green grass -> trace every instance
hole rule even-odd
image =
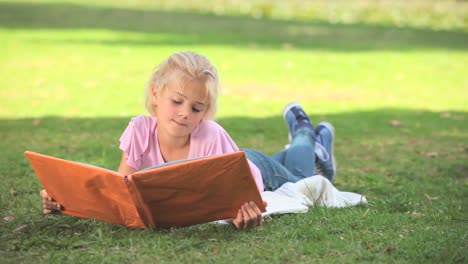
[[[333,7],[332,2],[318,1],[298,8],[295,0],[285,7],[280,2],[248,1],[249,8],[240,9],[236,1],[216,1],[208,7],[197,1],[140,1],[99,1],[32,1],[0,2],[0,147],[3,151],[0,161],[0,263],[35,262],[128,262],[191,262],[327,263],[332,262],[465,263],[468,258],[467,235],[468,85],[466,75],[468,41],[466,3],[445,1],[380,2],[360,1]],[[283,216],[267,220],[262,228],[243,232],[224,226],[205,225],[164,231],[136,230],[92,220],[53,215],[43,216],[38,192],[42,187],[22,153],[31,150],[115,169],[119,161],[118,139],[132,115],[144,114],[143,89],[152,67],[172,52],[186,49],[198,51],[208,56],[218,67],[222,81],[218,122],[222,124],[240,146],[256,148],[272,154],[287,144],[287,130],[281,115],[281,108],[292,99],[300,101],[315,122],[328,119],[336,126],[335,154],[339,164],[336,187],[342,190],[359,192],[368,196],[369,205],[342,209],[312,208],[305,214]]]

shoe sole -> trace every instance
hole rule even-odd
[[[332,183],[336,175],[336,168],[337,166],[334,154],[334,147],[335,131],[334,127],[328,122],[322,122],[318,124],[317,127],[322,126],[326,127],[330,132],[331,130],[332,137],[331,148],[331,152],[333,168],[334,173],[332,176]]]

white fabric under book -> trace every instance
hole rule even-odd
[[[351,192],[343,192],[334,187],[332,183],[324,177],[320,175],[316,175],[301,180],[295,183],[286,183],[273,192],[284,196],[289,197],[297,202],[309,207],[314,205],[318,206],[333,207],[340,207],[353,206],[362,203],[367,203],[366,199],[363,195]]]
[[[321,175],[315,175],[311,177],[305,178],[295,183],[284,183],[281,187],[274,191],[266,191],[261,194],[263,200],[267,202],[266,212],[262,214],[264,217],[270,215],[292,213],[303,213],[307,212],[309,207],[313,206],[336,207],[342,207],[353,206],[362,203],[367,203],[366,199],[363,195],[351,192],[343,192],[336,189],[330,181]],[[214,223],[225,224],[232,223],[232,220],[219,220]]]

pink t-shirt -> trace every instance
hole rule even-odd
[[[154,117],[141,115],[132,118],[128,126],[120,138],[120,149],[126,153],[127,157],[127,164],[136,170],[165,163],[161,153],[157,137],[157,119]],[[239,149],[227,132],[218,124],[214,121],[210,120],[203,120],[190,135],[190,147],[188,159],[200,157],[230,153],[239,151]],[[259,191],[263,192],[263,183],[260,170],[248,159],[250,167]]]

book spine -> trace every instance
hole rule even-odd
[[[131,175],[124,177],[124,182],[126,185],[139,215],[141,219],[146,226],[146,227],[153,228],[157,228],[156,224],[149,209],[145,204],[138,190],[135,185],[134,181],[132,181],[132,179]]]

